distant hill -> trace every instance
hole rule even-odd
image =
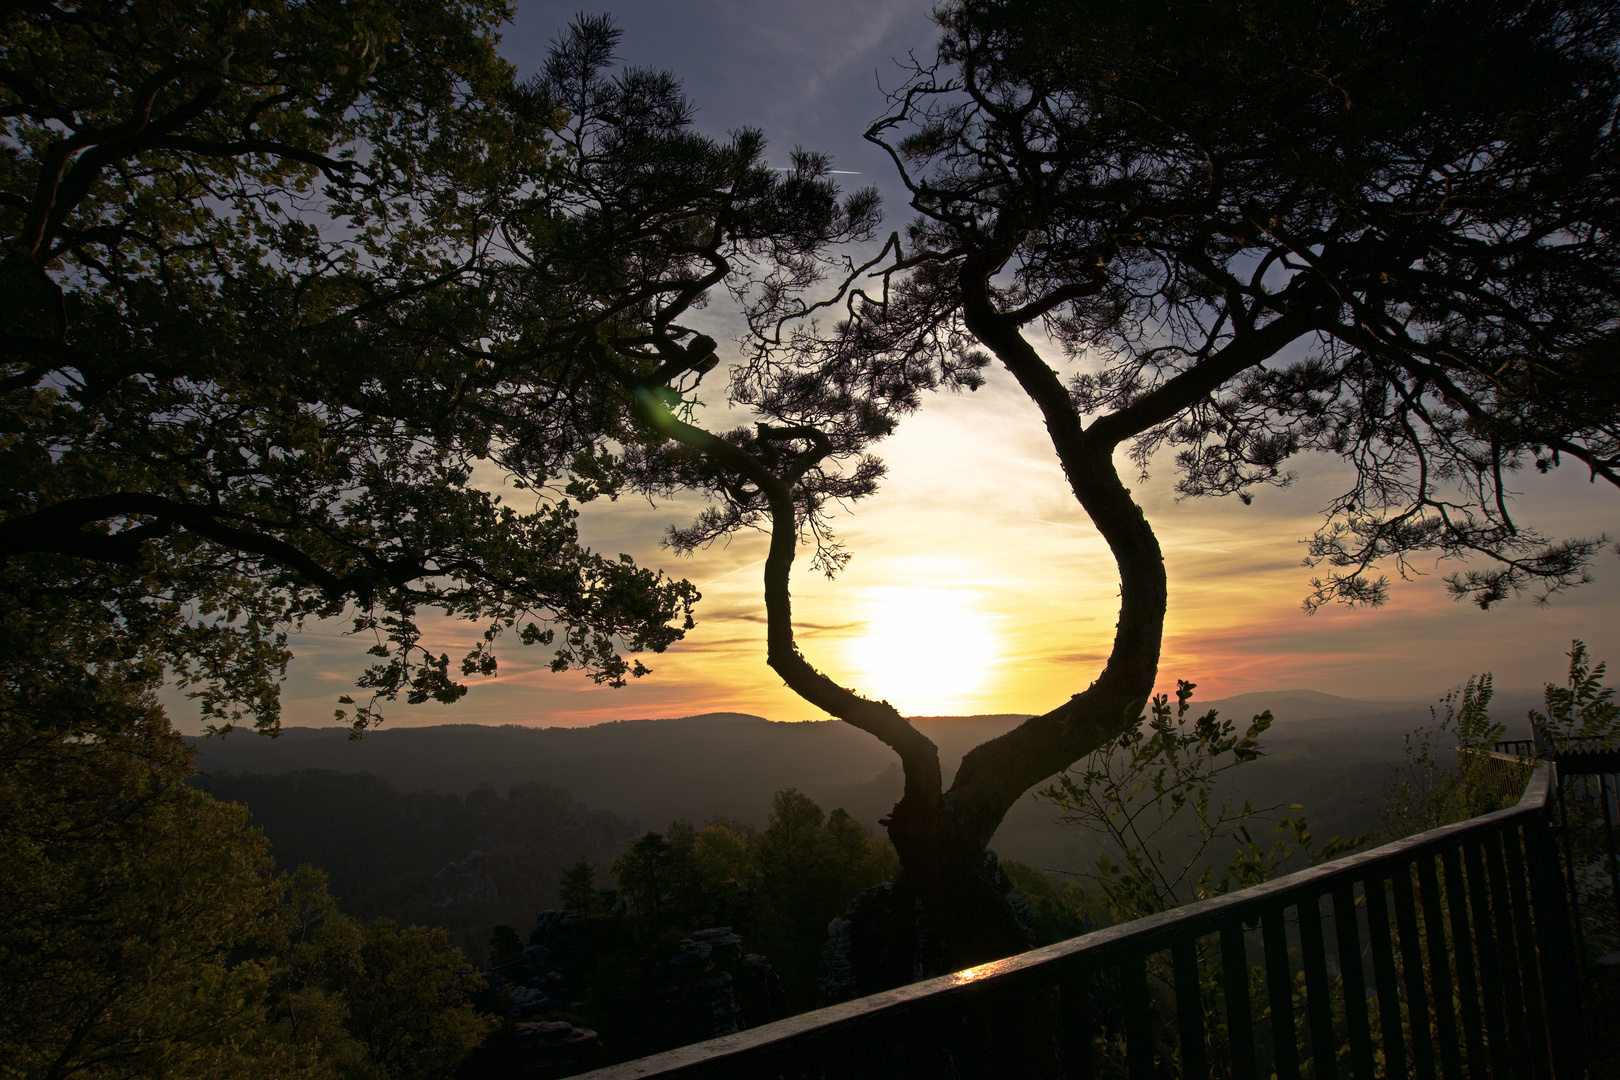
[[[376,730],[356,743],[343,728],[289,728],[273,741],[244,732],[199,742],[199,768],[204,772],[228,771],[277,774],[308,768],[371,772],[405,791],[465,792],[486,781],[502,792],[515,783],[535,781],[566,787],[590,804],[660,825],[675,816],[700,821],[722,815],[761,824],[772,793],[792,786],[825,803],[886,773],[896,760],[891,751],[869,735],[840,722],[776,723],[748,714],[716,713],[681,718],[611,722],[580,728],[461,725]],[[919,724],[940,745],[943,762],[951,773],[965,750],[1022,722],[1023,715],[920,719]],[[898,797],[898,782],[884,809]]]
[[[1309,690],[1292,689],[1243,694],[1204,703],[1201,707],[1216,707],[1226,716],[1248,716],[1269,709],[1281,726],[1309,724],[1320,729],[1360,728],[1377,730],[1411,724],[1429,723],[1430,709],[1437,706],[1440,696],[1419,700],[1362,700],[1345,698]],[[1492,705],[1492,714],[1513,729],[1525,724],[1526,710],[1542,704],[1541,694],[1518,690],[1497,692]]]
[[[536,912],[556,905],[561,877],[582,854],[605,874],[630,841],[645,831],[638,822],[582,804],[561,787],[521,783],[499,793],[485,785],[464,793],[404,792],[373,773],[303,769],[279,774],[216,772],[194,778],[194,784],[219,798],[248,806],[253,825],[264,830],[278,866],[286,871],[306,862],[327,872],[330,890],[349,914],[368,919],[385,915],[405,924],[440,926],[473,958],[484,957],[492,925],[529,926]]]
[[[1204,707],[1215,707],[1227,716],[1248,716],[1269,709],[1279,723],[1289,724],[1352,719],[1373,716],[1419,713],[1425,716],[1432,700],[1389,701],[1352,699],[1304,689],[1288,689],[1247,693],[1204,703]]]
[[[778,723],[744,713],[714,713],[680,718],[623,721],[576,728],[456,725],[376,730],[355,743],[343,728],[288,728],[274,741],[243,732],[199,743],[199,768],[204,772],[280,774],[311,768],[373,773],[403,792],[429,790],[462,795],[487,782],[501,793],[520,783],[535,782],[566,788],[575,798],[658,830],[677,817],[700,823],[720,816],[764,826],[772,793],[793,786],[829,809],[840,806],[871,827],[901,794],[902,777],[894,754],[872,737],[840,722]],[[1243,773],[1260,802],[1303,801],[1322,835],[1359,830],[1362,793],[1376,792],[1402,750],[1401,735],[1429,721],[1430,702],[1355,700],[1304,690],[1282,690],[1193,703],[1239,721],[1269,707],[1278,720],[1266,737],[1270,754]],[[1027,797],[1012,810],[994,842],[1003,855],[1045,865],[1088,864],[1089,840],[1054,820],[1052,808]],[[1024,714],[923,718],[914,721],[940,748],[948,779],[967,750],[1018,725]],[[1522,727],[1530,694],[1499,696],[1494,713],[1513,728]]]
[[[348,739],[346,729],[287,729],[274,741],[243,733],[201,742],[198,766],[203,771],[281,773],[309,767],[371,772],[405,791],[424,790],[463,793],[486,781],[502,792],[515,783],[535,781],[564,787],[590,804],[660,827],[674,816],[702,821],[719,815],[762,823],[771,793],[790,785],[819,798],[882,773],[893,755],[865,733],[840,723],[774,723],[752,715],[722,713],[673,719],[625,721],[580,728],[456,725],[376,730],[357,742]]]

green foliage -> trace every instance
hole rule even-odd
[[[248,826],[248,811],[188,785],[194,754],[169,726],[146,685],[128,680],[128,668],[87,663],[69,648],[38,654],[42,642],[0,641],[0,749],[0,983],[0,1077],[23,1078],[191,1076],[365,1078],[444,1075],[488,1027],[467,1008],[465,963],[439,932],[361,926],[337,911],[321,874],[308,868],[277,878],[265,837]]]
[[[1576,639],[1569,654],[1570,664],[1566,686],[1546,683],[1544,693],[1546,713],[1531,709],[1529,716],[1534,730],[1552,740],[1577,739],[1611,743],[1620,737],[1620,705],[1614,701],[1615,689],[1603,686],[1602,681],[1606,673],[1606,663],[1590,664],[1584,642]]]
[[[806,1008],[814,1002],[814,979],[829,920],[843,913],[855,893],[893,877],[899,865],[890,842],[876,837],[840,807],[828,815],[813,800],[792,788],[776,792],[765,831],[718,819],[697,832],[687,821],[673,822],[665,833],[648,833],[636,839],[611,869],[631,925],[627,937],[643,950],[661,940],[670,948],[683,932],[718,925],[732,925],[744,936],[748,949],[765,955],[781,978],[791,1007]],[[625,957],[621,967],[628,967],[635,957]]]
[[[466,996],[483,985],[441,929],[415,926],[400,929],[386,918],[365,926],[340,912],[327,891],[324,874],[302,866],[289,878],[286,897],[272,916],[262,939],[275,980],[267,1011],[268,1043],[315,1078],[363,1078],[367,1080],[426,1080],[451,1074],[463,1058],[495,1028],[497,1021],[474,1012]]]
[[[894,876],[899,862],[887,840],[871,837],[865,828],[839,808],[827,816],[813,800],[791,788],[775,794],[767,828],[762,832],[756,854],[756,881],[750,927],[750,946],[768,957],[780,975],[791,1007],[804,1008],[813,1004],[814,981],[828,922],[843,912],[856,892]]]
[[[442,929],[413,926],[400,929],[389,919],[378,919],[360,933],[355,965],[337,970],[332,989],[341,996],[348,1011],[346,1029],[364,1048],[375,1075],[393,1080],[427,1080],[448,1075],[498,1025],[495,1019],[475,1013],[467,994],[484,986]]]
[[[1368,818],[1372,833],[1385,842],[1498,809],[1519,794],[1503,789],[1500,767],[1489,755],[1504,734],[1505,726],[1491,721],[1489,710],[1494,691],[1490,672],[1468,680],[1460,690],[1450,692],[1441,700],[1439,713],[1431,706],[1432,724],[1404,736],[1405,762],[1384,785],[1381,804]]]
[[[1003,860],[1000,865],[1012,883],[1020,892],[1030,913],[1036,946],[1042,946],[1071,938],[1095,928],[1106,918],[1107,912],[1100,909],[1097,895],[1072,882],[1062,880],[1052,874],[1016,860]]]
[[[735,823],[724,823],[716,821],[709,824],[697,834],[693,845],[700,885],[705,895],[713,897],[723,905],[737,902],[748,893],[753,884],[754,851],[758,842],[757,830]]]
[[[652,918],[662,909],[668,896],[677,886],[678,864],[685,861],[662,834],[649,832],[634,840],[625,854],[614,863],[612,872],[622,899],[636,915],[644,919]]]
[[[706,920],[722,923],[732,921],[753,902],[759,878],[760,834],[751,827],[716,819],[698,833],[688,821],[673,821],[665,834],[648,832],[632,841],[627,851],[611,868],[620,897],[639,921],[647,926],[684,925]]]
[[[87,671],[78,686],[64,686],[51,702],[8,700],[0,714],[0,979],[0,1074],[9,1078],[52,1078],[86,1074],[113,1077],[249,1073],[270,972],[262,961],[232,963],[233,952],[251,944],[279,894],[263,837],[248,828],[246,811],[184,787],[191,757],[153,703],[135,688],[95,681]],[[63,708],[102,708],[113,734],[87,738],[51,726],[52,714]]]
[[[466,692],[457,677],[494,673],[500,636],[553,647],[552,663],[616,685],[646,669],[619,652],[663,649],[689,627],[693,588],[580,545],[574,506],[555,489],[576,456],[588,460],[612,419],[574,387],[549,411],[532,392],[544,378],[491,355],[492,343],[521,336],[527,299],[491,285],[491,274],[510,261],[492,242],[503,220],[542,201],[557,167],[555,108],[520,90],[494,46],[508,6],[494,1],[279,0],[266,4],[140,0],[128,4],[8,6],[1,18],[0,278],[9,297],[0,329],[0,590],[20,614],[147,673],[167,664],[213,723],[275,729],[289,633],[309,617],[350,613],[376,660],[358,681],[373,699],[338,713],[363,729],[380,699],[453,701]],[[460,667],[422,642],[421,608],[480,624]],[[472,481],[488,460],[542,498],[529,510],[514,508]],[[573,496],[591,498],[605,485],[579,482]]]
[[[575,864],[563,874],[559,889],[559,898],[564,910],[574,911],[587,918],[600,912],[601,905],[596,878],[596,869],[582,853]]]
[[[1334,839],[1317,849],[1303,817],[1277,817],[1277,810],[1302,810],[1300,805],[1259,807],[1230,795],[1230,772],[1263,756],[1260,738],[1273,722],[1269,711],[1257,715],[1243,731],[1211,710],[1193,720],[1190,703],[1195,684],[1179,680],[1174,707],[1165,694],[1153,697],[1150,717],[1143,717],[1112,742],[1060,777],[1038,796],[1058,807],[1064,820],[1094,831],[1104,843],[1095,874],[1088,875],[1100,888],[1112,919],[1124,922],[1273,878],[1301,860],[1307,865],[1352,849],[1360,841]],[[1277,835],[1269,845],[1256,838],[1249,827],[1265,821]],[[1215,858],[1227,857],[1225,871],[1216,871]]]
[[[364,1049],[347,1029],[348,1009],[341,995],[333,991],[335,980],[359,967],[360,924],[341,913],[327,890],[325,874],[304,864],[286,877],[286,891],[260,937],[260,948],[273,959],[273,981],[265,1015],[268,1043],[281,1051],[291,1069],[314,1080],[369,1074]]]

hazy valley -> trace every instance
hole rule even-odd
[[[198,742],[199,783],[220,797],[249,805],[284,867],[308,861],[328,871],[335,896],[352,912],[444,925],[473,953],[492,922],[523,926],[536,910],[554,905],[559,875],[582,853],[597,866],[604,886],[612,861],[630,838],[682,818],[698,827],[717,817],[763,829],[774,792],[795,787],[829,811],[840,806],[872,831],[900,795],[902,775],[891,751],[843,722],[777,723],[746,714],[720,713],[669,719],[624,721],[577,728],[453,725],[375,730],[354,742],[343,728],[290,728],[274,740],[243,732]],[[1238,794],[1262,806],[1299,803],[1319,838],[1360,832],[1366,810],[1402,753],[1402,735],[1429,721],[1430,703],[1361,701],[1306,691],[1251,694],[1195,705],[1241,721],[1268,707],[1277,719],[1264,740],[1269,754],[1239,771]],[[1085,873],[1097,854],[1092,838],[1035,796],[1026,796],[1008,815],[992,846],[1002,856],[1049,870]],[[1022,715],[918,718],[915,722],[938,744],[949,775],[968,749],[1017,725]],[[434,876],[478,850],[486,853],[479,869],[494,884],[489,897],[434,906]],[[1517,694],[1500,696],[1494,714],[1516,732],[1533,698]]]

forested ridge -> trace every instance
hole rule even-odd
[[[249,740],[238,735],[198,742],[199,768],[207,775],[256,773],[262,778],[309,770],[372,774],[395,789],[383,797],[392,807],[414,791],[465,796],[487,782],[502,798],[516,785],[539,783],[563,789],[590,808],[655,828],[680,817],[698,824],[719,816],[763,828],[773,792],[793,786],[826,807],[842,807],[869,825],[886,813],[900,793],[900,773],[884,749],[845,724],[832,723],[782,724],[737,713],[661,720],[640,720],[573,728],[449,725],[378,730],[355,744],[342,729],[289,728],[276,740]],[[1429,703],[1403,705],[1281,693],[1203,703],[1229,717],[1272,708],[1279,719],[1264,736],[1269,755],[1252,766],[1245,784],[1307,806],[1313,818],[1331,832],[1354,833],[1362,815],[1360,795],[1402,751],[1402,735],[1428,720]],[[992,846],[1003,855],[1036,865],[1073,868],[1087,866],[1091,850],[1073,831],[1056,825],[1048,809],[1026,798],[1011,813]],[[970,747],[1011,728],[1022,717],[1012,716],[920,718],[915,724],[938,743],[947,769]],[[1518,732],[1525,709],[1540,696],[1501,695],[1498,708]],[[446,852],[434,868],[464,857],[477,844]],[[358,801],[363,781],[333,778],[332,784],[352,788]]]
[[[204,740],[195,785],[226,801],[245,805],[284,868],[308,863],[327,873],[331,891],[345,912],[445,928],[469,956],[481,956],[492,924],[527,928],[539,910],[555,906],[563,877],[581,856],[597,867],[600,886],[612,885],[610,869],[634,838],[682,819],[699,828],[716,819],[742,830],[767,828],[774,782],[798,774],[813,802],[843,809],[868,826],[899,797],[899,773],[843,724],[790,725],[733,715],[545,730],[456,726],[376,731],[358,745],[338,732],[288,728],[276,741]],[[1299,803],[1323,835],[1357,833],[1368,809],[1367,799],[1401,756],[1401,738],[1419,719],[1396,711],[1379,726],[1357,716],[1278,723],[1265,736],[1266,755],[1234,778],[1235,790],[1257,801]],[[994,845],[1001,857],[1069,873],[1085,872],[1097,854],[1093,838],[1057,820],[1052,808],[1031,797],[1010,814]],[[476,873],[492,890],[435,905],[435,876],[466,861],[481,852]],[[963,717],[918,722],[967,747],[1017,717]],[[555,782],[466,783],[492,767],[511,775],[544,775]],[[632,792],[634,812],[615,812]],[[1342,703],[1339,712],[1354,714],[1363,703]],[[1334,712],[1317,701],[1314,712]]]
[[[406,793],[370,774],[311,769],[277,775],[219,773],[195,778],[194,784],[221,800],[247,806],[254,826],[263,830],[279,867],[290,869],[307,863],[325,872],[330,890],[346,913],[368,920],[384,915],[401,923],[443,927],[468,956],[482,956],[492,924],[527,925],[538,911],[555,905],[562,876],[581,856],[607,868],[642,828],[609,811],[588,809],[565,790],[536,783],[514,785],[504,796],[485,783],[464,795],[419,791]],[[494,881],[495,887],[471,895],[447,880],[435,894],[434,879],[447,865],[464,863],[474,853],[482,853],[474,884]]]

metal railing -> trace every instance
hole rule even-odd
[[[590,1080],[643,1078],[980,1077],[1279,1077],[1539,1078],[1574,1080],[1585,1073],[1577,967],[1550,821],[1554,766],[1536,765],[1517,805],[1256,886],[991,963],[587,1074]]]

